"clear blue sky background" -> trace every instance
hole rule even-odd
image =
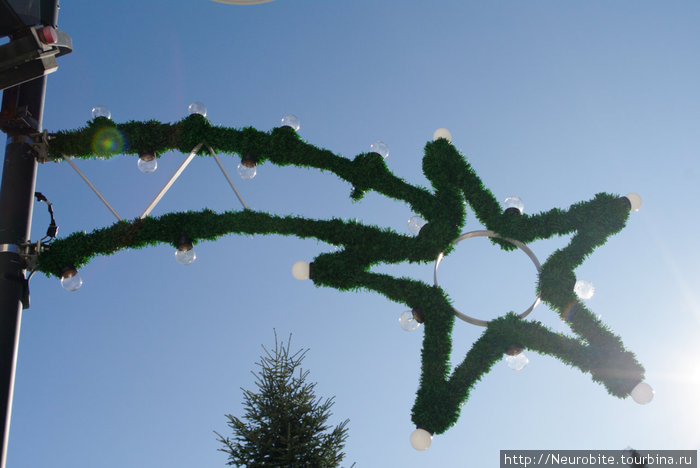
[[[273,328],[281,338],[293,333],[293,346],[311,348],[305,362],[321,396],[336,396],[333,421],[351,418],[346,461],[362,467],[496,467],[501,449],[699,449],[700,375],[697,346],[700,331],[698,227],[700,128],[700,4],[692,1],[482,2],[471,1],[281,0],[248,8],[203,1],[67,1],[62,2],[58,25],[73,37],[74,53],[60,59],[60,70],[49,77],[44,124],[49,131],[82,127],[96,104],[109,106],[114,120],[180,120],[193,100],[206,103],[213,124],[271,129],[289,112],[300,116],[302,139],[351,158],[379,138],[390,144],[389,169],[410,182],[428,185],[421,171],[422,148],[437,127],[450,128],[454,142],[499,199],[519,194],[529,214],[586,200],[601,192],[642,194],[643,208],[632,215],[625,229],[592,255],[576,274],[595,283],[596,294],[589,304],[641,360],[657,396],[647,407],[611,397],[588,377],[550,357],[529,352],[530,366],[517,374],[501,362],[474,388],[457,424],[420,454],[409,446],[410,412],[418,383],[422,330],[406,334],[396,322],[404,308],[372,293],[341,293],[292,279],[290,265],[330,249],[326,244],[289,238],[233,236],[196,246],[198,261],[186,268],[175,263],[172,246],[161,246],[98,258],[80,271],[86,284],[76,293],[66,293],[53,278],[37,275],[31,280],[32,306],[23,316],[8,464],[12,468],[218,467],[227,463],[213,430],[228,434],[225,413],[242,414],[240,387],[253,388],[252,370],[263,345],[273,345]],[[356,218],[405,232],[411,208],[371,193],[360,204],[349,201],[350,186],[331,175],[265,164],[254,180],[236,182],[252,209],[322,218]],[[504,253],[481,239],[466,242],[440,266],[442,283],[458,307],[484,319],[525,308],[534,295],[536,274],[523,253]],[[137,217],[185,156],[166,153],[156,174],[140,174],[134,156],[78,163],[124,218]],[[62,235],[112,225],[114,218],[66,163],[41,165],[36,188],[52,200]],[[208,207],[220,211],[239,208],[238,202],[211,158],[197,158],[152,214]],[[454,361],[459,363],[482,330],[459,322],[454,335]],[[381,268],[431,282],[432,264]],[[43,236],[49,220],[44,204],[35,208],[33,240]],[[540,305],[531,316],[558,330],[567,330],[552,312]],[[531,244],[542,261],[567,238]],[[237,156],[224,156],[226,168],[236,176]],[[470,214],[465,230],[481,228]]]

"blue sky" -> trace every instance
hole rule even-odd
[[[326,244],[289,238],[233,236],[196,246],[198,260],[187,268],[175,263],[172,246],[160,246],[96,259],[80,270],[85,283],[76,293],[66,293],[53,278],[36,275],[31,282],[32,305],[22,320],[8,467],[225,467],[213,430],[227,434],[225,413],[241,414],[242,387],[253,388],[252,371],[264,345],[293,333],[292,346],[310,348],[306,362],[319,395],[336,397],[333,421],[350,418],[346,465],[421,467],[497,466],[500,449],[699,449],[700,375],[696,347],[700,335],[699,260],[696,243],[700,137],[700,6],[696,2],[412,1],[277,1],[259,6],[234,7],[203,0],[183,2],[126,0],[119,2],[62,2],[58,25],[73,37],[74,53],[59,59],[59,70],[48,79],[44,126],[49,132],[83,126],[95,105],[108,105],[114,120],[180,120],[193,100],[205,103],[211,123],[272,129],[286,113],[299,115],[303,140],[351,158],[379,139],[389,144],[388,168],[411,183],[428,184],[421,172],[422,148],[437,127],[450,128],[453,142],[499,199],[518,194],[529,214],[590,199],[598,192],[642,194],[643,208],[631,216],[626,228],[593,254],[575,273],[597,287],[589,304],[639,358],[657,395],[647,407],[611,397],[588,377],[550,357],[528,353],[530,365],[517,374],[501,362],[474,388],[457,424],[420,454],[409,446],[410,412],[418,382],[422,329],[407,334],[396,324],[403,307],[370,292],[342,293],[292,279],[290,265],[329,250]],[[252,181],[235,181],[251,208],[281,214],[353,218],[405,232],[411,208],[372,193],[357,204],[349,199],[350,187],[330,174],[265,164]],[[534,295],[536,274],[524,254],[501,252],[481,238],[463,242],[440,266],[441,283],[460,309],[486,319],[527,307]],[[154,175],[140,174],[133,156],[78,164],[124,218],[137,217],[185,156],[164,154]],[[112,225],[114,218],[66,163],[41,165],[36,187],[53,202],[61,235]],[[239,209],[238,202],[211,158],[197,158],[153,212]],[[458,322],[454,335],[454,362],[460,361],[482,329]],[[380,269],[431,282],[432,264],[387,266]],[[44,205],[36,205],[32,239],[42,238],[49,220]],[[568,239],[554,239],[529,245],[542,261]],[[530,316],[560,331],[567,328],[542,304]],[[238,157],[223,156],[224,165],[235,176]],[[470,213],[465,230],[481,229]]]

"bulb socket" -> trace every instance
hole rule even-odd
[[[413,316],[414,320],[420,324],[424,323],[424,320],[423,315],[421,310],[417,308],[413,308],[412,311]]]
[[[139,158],[140,160],[148,162],[153,160],[156,159],[156,155],[154,151],[144,151],[139,153]]]
[[[188,251],[193,249],[193,243],[189,237],[183,235],[179,237],[175,245],[178,250],[183,251]]]
[[[505,209],[504,213],[514,215],[522,215],[522,212],[517,208],[513,207],[510,207]]]
[[[521,353],[522,353],[524,349],[522,346],[518,345],[510,345],[506,351],[506,354],[510,356],[516,356]]]
[[[430,434],[432,436],[434,436],[434,431],[431,430],[424,426],[419,425],[415,427],[417,428],[415,429],[420,429],[424,430]]]
[[[242,158],[241,163],[242,165],[249,168],[252,168],[256,167],[257,163],[257,159],[254,157],[249,153],[248,153]]]
[[[62,278],[70,278],[78,274],[78,271],[76,267],[72,266],[68,266],[64,268],[63,269],[61,275]]]

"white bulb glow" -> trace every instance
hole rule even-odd
[[[104,117],[108,119],[111,119],[111,114],[110,110],[106,106],[100,105],[93,107],[91,111],[92,117],[94,119],[98,117]]]
[[[439,128],[434,131],[433,136],[433,141],[436,141],[441,138],[445,139],[449,142],[451,142],[451,134],[449,130],[445,128]]]
[[[297,261],[292,267],[292,274],[294,278],[301,281],[304,280],[309,279],[310,275],[310,263],[303,261]]]
[[[242,160],[242,162],[238,164],[237,169],[240,176],[243,180],[249,180],[255,177],[257,173],[257,167],[255,163],[250,163],[246,161],[245,164]]]
[[[157,168],[157,160],[153,154],[142,154],[139,158],[137,162],[137,166],[140,171],[145,174],[153,173]]]
[[[205,105],[201,102],[192,102],[188,107],[188,115],[197,114],[201,115],[205,118],[207,114],[207,110]]]
[[[509,368],[515,371],[519,371],[526,367],[529,363],[529,360],[525,354],[522,351],[515,355],[506,355],[505,358],[507,364]]]
[[[424,429],[418,428],[411,433],[410,438],[410,442],[413,448],[420,451],[427,450],[430,446],[433,438],[432,434]]]
[[[63,274],[60,280],[60,284],[66,291],[73,292],[77,290],[82,286],[83,282],[81,277],[77,270],[73,270],[67,272]]]
[[[516,196],[510,196],[505,199],[504,204],[506,210],[510,208],[514,208],[516,209],[522,214],[524,210],[524,204],[520,198]]]
[[[417,329],[421,325],[415,318],[412,310],[407,310],[400,315],[398,319],[399,324],[402,329],[409,332]]]
[[[636,193],[628,193],[628,194],[624,196],[629,200],[631,207],[631,211],[639,211],[640,208],[642,204],[642,200],[640,195]]]
[[[414,236],[417,236],[422,228],[427,222],[419,216],[415,215],[409,218],[407,223],[409,232]]]
[[[387,144],[385,142],[381,141],[376,141],[370,145],[370,151],[379,154],[384,158],[387,158],[389,154],[389,148]]]
[[[594,285],[590,282],[586,280],[577,280],[574,287],[574,291],[577,296],[581,299],[589,299],[594,296],[595,289]]]
[[[297,132],[300,128],[300,122],[297,116],[290,114],[291,115],[287,115],[281,119],[281,122],[282,126],[287,126],[291,128]]]
[[[195,261],[197,257],[194,249],[184,250],[176,249],[174,254],[177,262],[182,265],[190,265]]]
[[[651,402],[654,396],[655,392],[651,386],[645,382],[638,383],[630,393],[630,394],[634,401],[639,404],[647,404]]]

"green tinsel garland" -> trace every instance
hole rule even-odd
[[[351,197],[359,200],[369,189],[407,203],[428,222],[414,238],[390,230],[337,219],[321,220],[278,216],[249,210],[220,213],[209,211],[179,213],[120,222],[88,234],[78,232],[56,241],[38,259],[38,270],[59,277],[66,266],[80,267],[96,255],[109,255],[126,248],[138,248],[158,243],[174,243],[183,235],[193,240],[211,240],[226,234],[281,234],[315,238],[342,248],[337,252],[320,254],[312,263],[312,280],[315,284],[345,290],[362,288],[372,290],[422,313],[425,326],[422,353],[422,372],[412,415],[414,424],[433,433],[443,433],[457,421],[461,404],[467,400],[471,388],[512,345],[552,356],[589,374],[614,396],[625,397],[643,378],[644,370],[632,353],[625,350],[620,338],[607,329],[574,295],[575,270],[591,252],[624,227],[631,207],[627,198],[601,193],[564,211],[556,209],[534,215],[505,212],[460,153],[444,138],[426,144],[422,167],[435,192],[411,185],[391,174],[380,154],[363,153],[350,160],[303,142],[291,128],[281,127],[265,133],[252,128],[235,129],[213,126],[201,115],[192,115],[172,125],[154,121],[119,124],[99,117],[80,130],[53,133],[49,148],[49,159],[59,160],[63,155],[84,158],[176,150],[186,153],[202,141],[220,153],[237,154],[256,161],[315,168],[329,171],[353,185]],[[445,291],[420,281],[369,272],[378,263],[433,262],[440,252],[449,253],[465,222],[465,199],[483,225],[503,237],[526,243],[556,235],[574,234],[569,245],[554,252],[543,265],[537,284],[541,299],[557,311],[579,337],[575,338],[556,333],[537,322],[521,320],[514,312],[492,321],[459,365],[450,372],[451,334],[455,316]],[[510,243],[495,241],[502,249],[513,249]]]

